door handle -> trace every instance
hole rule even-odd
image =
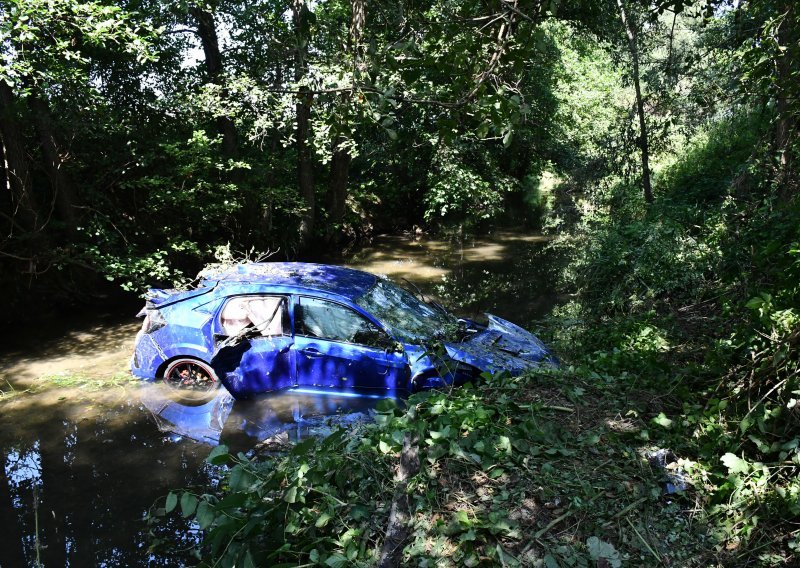
[[[301,352],[305,355],[309,357],[318,357],[322,355],[322,353],[317,349],[313,347],[309,347],[301,350]]]
[[[279,356],[281,354],[284,354],[288,352],[291,346],[292,345],[288,345],[288,346],[281,348],[278,352]]]

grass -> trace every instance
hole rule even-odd
[[[64,372],[66,373],[61,373],[42,375],[36,380],[39,386],[39,390],[52,387],[63,388],[74,388],[83,389],[89,391],[98,391],[114,387],[121,387],[140,382],[129,373],[125,372],[118,372],[110,376],[99,377],[81,373]]]
[[[0,383],[4,383],[4,386],[0,386],[0,402],[3,402],[26,393],[30,392],[30,389],[19,390],[11,383],[4,377],[0,377]]]

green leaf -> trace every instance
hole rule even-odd
[[[229,448],[225,445],[221,444],[212,449],[209,455],[206,459],[207,462],[216,465],[220,465],[231,462],[231,457],[229,454]]]
[[[207,501],[203,500],[198,506],[196,512],[196,519],[201,529],[204,530],[211,526],[215,518],[214,510]]]
[[[346,556],[337,553],[330,556],[325,562],[326,565],[332,568],[344,568],[350,565],[350,563]]]
[[[477,536],[474,530],[475,529],[469,529],[469,530],[459,536],[459,540],[460,542],[473,541],[477,540]]]
[[[397,403],[392,399],[387,398],[379,400],[375,407],[375,411],[384,413],[392,411],[397,407]]]
[[[544,563],[546,567],[547,568],[560,568],[558,561],[552,555],[548,554],[544,556]]]
[[[751,309],[757,309],[761,307],[763,305],[764,301],[761,297],[755,297],[751,299],[744,305],[748,308]]]
[[[327,512],[323,512],[318,518],[315,523],[315,527],[320,528],[325,526],[329,521],[332,517],[332,515],[331,514]]]
[[[188,517],[194,513],[196,509],[198,503],[198,499],[192,494],[188,492],[184,492],[181,497],[180,504],[182,513],[184,517]]]
[[[173,511],[177,505],[178,499],[176,493],[170,492],[166,499],[165,509],[165,513],[169,513]]]
[[[291,454],[296,456],[305,454],[309,452],[314,446],[316,439],[312,437],[310,437],[296,445],[291,449]]]
[[[663,412],[656,417],[652,419],[654,423],[663,427],[667,429],[671,428],[673,424],[673,420],[669,419]]]
[[[622,561],[619,553],[612,544],[602,541],[596,535],[588,538],[586,543],[589,553],[593,560],[598,561],[602,559],[606,560],[609,565],[613,568],[620,568],[622,565]]]
[[[256,566],[252,556],[251,552],[248,550],[245,555],[242,566],[244,568],[256,568]]]
[[[240,507],[245,503],[247,499],[247,495],[243,493],[231,493],[226,496],[216,505],[217,509],[221,510]]]
[[[506,472],[503,468],[495,468],[490,472],[489,477],[493,479],[495,479],[501,476]]]
[[[440,431],[430,431],[429,435],[431,439],[435,440],[445,438],[449,438],[451,433],[451,429],[449,425]]]
[[[297,499],[297,487],[293,486],[286,491],[284,495],[283,500],[288,503],[295,503]]]
[[[730,452],[722,456],[721,460],[724,465],[728,468],[729,474],[734,474],[739,473],[746,474],[750,468],[748,462],[741,458]]]

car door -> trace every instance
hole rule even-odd
[[[303,296],[297,298],[294,309],[295,342],[297,381],[300,386],[324,387],[342,390],[350,388],[370,388],[393,392],[407,383],[409,372],[407,361],[403,354],[395,350],[395,343],[385,331],[365,316],[348,306],[330,300]]]
[[[217,375],[229,391],[237,398],[246,398],[257,394],[294,386],[296,381],[293,346],[289,316],[288,296],[278,295],[248,295],[231,297],[224,304],[217,322],[217,352],[212,360],[212,365]]]

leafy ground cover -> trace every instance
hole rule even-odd
[[[211,453],[209,462],[231,466],[217,491],[206,488],[170,493],[150,521],[157,524],[165,513],[191,515],[207,534],[196,554],[209,564],[228,566],[287,565],[365,566],[379,564],[392,509],[407,493],[409,514],[408,533],[400,557],[403,565],[435,566],[476,565],[588,566],[657,565],[704,566],[713,564],[718,553],[701,504],[706,490],[701,484],[673,494],[666,494],[667,470],[654,465],[648,454],[660,448],[660,432],[669,433],[656,396],[638,387],[574,369],[517,377],[495,376],[482,386],[413,395],[403,409],[388,401],[379,408],[375,421],[352,430],[338,430],[323,440],[307,439],[286,452],[253,459],[241,454],[232,457],[222,445]],[[418,449],[419,471],[399,485],[396,468],[409,441]],[[691,470],[692,464],[682,460],[672,465]]]

